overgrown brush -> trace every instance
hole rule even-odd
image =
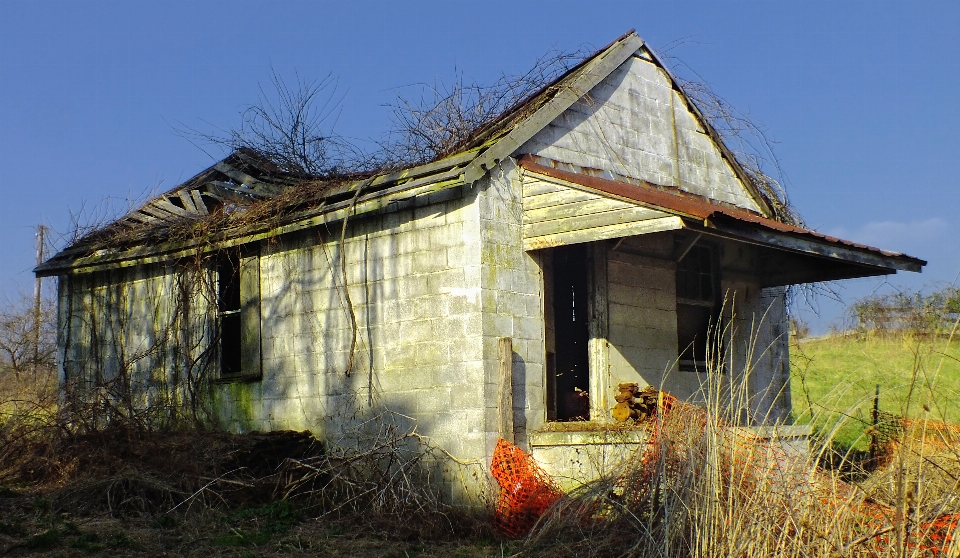
[[[846,454],[832,467],[825,467],[834,449],[832,439],[840,424],[814,438],[808,451],[796,451],[772,439],[760,438],[726,419],[732,415],[729,405],[747,385],[719,372],[724,363],[714,362],[703,389],[704,407],[678,402],[650,422],[651,441],[646,448],[601,478],[568,494],[543,516],[526,541],[522,555],[579,556],[738,557],[796,556],[919,557],[960,555],[960,427],[932,420],[928,401],[923,420],[900,420],[901,426],[892,437],[883,461],[851,478]]]
[[[103,514],[119,518],[148,517],[230,511],[285,501],[304,517],[329,518],[405,539],[435,539],[487,531],[483,517],[451,507],[449,495],[438,482],[444,469],[459,468],[463,474],[469,473],[469,464],[460,463],[417,433],[415,423],[402,416],[386,411],[368,418],[344,417],[339,429],[322,442],[309,433],[285,432],[233,434],[213,429],[154,431],[134,422],[115,421],[98,429],[74,430],[66,414],[48,414],[43,421],[25,422],[24,416],[7,417],[0,429],[0,485],[19,487],[45,494],[54,511],[84,516]]]

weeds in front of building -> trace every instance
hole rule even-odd
[[[731,418],[740,393],[746,394],[746,378],[733,378],[725,372],[722,360],[714,359],[704,383],[704,405],[668,401],[647,425],[651,437],[647,448],[609,473],[562,497],[535,525],[526,540],[522,555],[581,556],[758,556],[857,556],[870,557],[957,556],[960,552],[960,426],[945,422],[935,414],[937,390],[920,388],[924,373],[917,366],[910,372],[911,393],[899,414],[886,413],[865,432],[874,439],[874,450],[868,460],[835,444],[834,436],[854,414],[840,410],[818,411],[831,417],[812,417],[813,422],[827,426],[815,433],[806,452],[777,439],[775,427],[772,437],[739,427]],[[948,346],[956,343],[957,321],[938,339]],[[928,372],[935,378],[940,369]]]
[[[288,433],[236,435],[205,428],[177,432],[115,412],[109,421],[74,421],[50,385],[51,368],[38,376],[22,374],[15,390],[5,390],[0,421],[0,498],[21,497],[24,513],[4,516],[0,538],[6,550],[43,553],[59,547],[106,552],[146,544],[132,534],[94,532],[70,517],[132,517],[174,531],[192,523],[209,527],[214,546],[281,547],[302,525],[330,521],[343,528],[395,540],[455,540],[480,545],[494,555],[505,549],[523,556],[956,556],[960,550],[960,427],[941,420],[939,394],[931,382],[941,370],[909,369],[911,393],[904,408],[872,417],[866,432],[873,450],[867,458],[834,443],[844,421],[857,421],[855,413],[811,407],[813,413],[841,418],[822,421],[806,452],[739,426],[731,409],[747,378],[723,373],[723,363],[715,361],[698,405],[672,400],[668,393],[642,426],[651,434],[648,446],[599,479],[561,496],[513,542],[489,547],[493,532],[483,516],[454,509],[447,502],[452,486],[435,483],[444,467],[468,475],[486,475],[479,463],[460,463],[417,433],[415,422],[393,412],[330,418],[350,425],[322,442],[307,434]],[[957,344],[956,322],[935,339],[947,347]],[[94,400],[81,418],[101,411]],[[951,354],[944,349],[941,366]]]

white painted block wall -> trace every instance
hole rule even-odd
[[[606,170],[659,185],[674,186],[690,192],[757,211],[757,202],[749,195],[729,164],[687,106],[678,92],[673,90],[665,73],[651,62],[635,56],[626,61],[592,90],[517,150],[519,154],[528,153],[571,164]]]

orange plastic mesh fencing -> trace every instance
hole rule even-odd
[[[946,481],[946,486],[941,485],[940,489],[949,489],[956,486],[956,477],[952,468],[960,457],[960,425],[928,420],[894,417],[895,426],[882,442],[878,452],[887,459],[877,463],[877,467],[896,466],[910,468],[919,463],[931,473],[925,475],[924,483],[929,491],[936,482],[938,476],[943,476]],[[944,557],[952,550],[951,558],[960,556],[960,513],[950,513],[930,520],[917,522],[904,529],[900,536],[906,537],[904,546],[909,550],[921,552],[923,556]],[[868,519],[863,522],[866,528],[881,529],[883,525],[891,525],[897,512],[891,507],[873,504]],[[878,549],[895,541],[894,534],[885,534],[877,539]]]
[[[914,451],[919,450],[918,446],[922,443],[924,451],[935,452],[949,452],[960,455],[960,425],[928,420],[902,418],[901,422],[902,426],[899,432],[899,436],[893,437],[889,442],[893,452],[900,444],[908,443]]]
[[[536,463],[533,457],[516,446],[499,438],[491,463],[491,473],[500,486],[500,492],[494,516],[494,525],[504,536],[511,538],[518,538],[526,535],[547,509],[560,499],[562,492],[554,482]]]
[[[960,514],[948,514],[922,521],[898,520],[897,509],[859,496],[861,488],[843,482],[825,472],[811,474],[806,455],[790,451],[783,444],[758,436],[752,431],[709,416],[706,410],[661,392],[656,411],[641,425],[647,429],[649,437],[635,466],[625,471],[612,488],[624,508],[631,508],[652,494],[662,493],[697,471],[689,470],[704,461],[695,454],[706,450],[705,436],[709,433],[720,450],[722,481],[742,494],[761,495],[775,505],[787,502],[799,492],[814,496],[826,514],[852,517],[856,533],[868,536],[863,545],[882,554],[902,536],[905,548],[918,555],[940,558],[960,546]],[[532,456],[503,440],[499,440],[490,469],[501,487],[494,523],[505,536],[513,538],[525,536],[547,509],[561,498],[562,492],[538,466]],[[885,456],[906,451],[915,453],[921,444],[923,457],[934,451],[958,452],[960,447],[960,425],[908,420],[892,416],[886,417],[881,450]],[[596,502],[579,510],[581,521],[601,522],[609,513],[608,507]],[[898,523],[902,528],[899,535],[894,528]]]

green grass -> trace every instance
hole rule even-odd
[[[837,446],[859,450],[868,449],[869,439],[863,432],[870,426],[875,388],[880,385],[879,407],[881,411],[917,417],[924,416],[924,405],[929,409],[928,419],[960,423],[960,341],[948,342],[944,339],[918,339],[908,336],[870,336],[836,335],[825,338],[805,340],[791,345],[792,391],[794,409],[799,423],[810,423],[812,410],[814,425],[822,432],[830,430],[839,423],[834,439]]]

